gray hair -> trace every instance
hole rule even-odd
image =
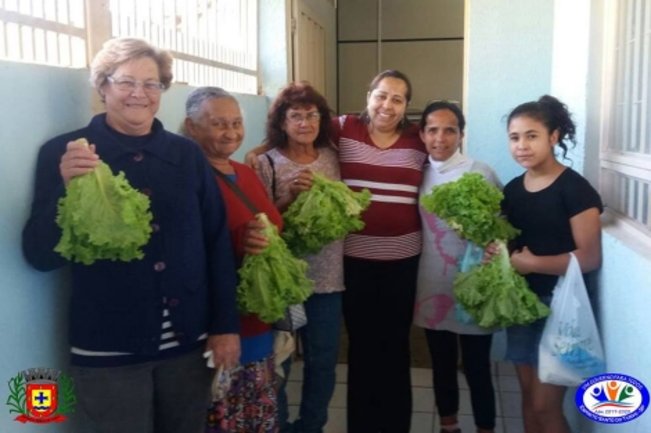
[[[165,89],[169,88],[173,79],[172,66],[172,56],[168,51],[159,49],[150,44],[144,40],[135,38],[118,38],[109,40],[105,42],[102,48],[95,56],[90,66],[90,83],[98,91],[106,82],[108,77],[112,75],[119,66],[129,61],[141,58],[150,58],[156,62],[159,70],[159,78]]]
[[[227,98],[232,100],[239,104],[234,96],[225,90],[219,87],[213,87],[208,86],[204,87],[200,87],[194,90],[188,95],[185,106],[186,106],[186,116],[196,121],[202,105],[204,101],[223,98]]]

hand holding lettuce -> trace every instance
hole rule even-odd
[[[421,204],[427,211],[435,213],[441,218],[463,238],[485,248],[492,241],[497,242],[500,253],[488,263],[476,266],[466,272],[458,272],[454,282],[454,293],[457,300],[481,327],[502,327],[517,324],[525,324],[548,315],[549,310],[528,287],[525,279],[515,271],[511,265],[506,243],[510,239],[514,238],[519,232],[500,216],[500,203],[503,197],[500,190],[486,181],[480,173],[465,173],[460,179],[433,188],[431,193],[422,197]]]
[[[454,283],[454,293],[457,300],[482,327],[505,327],[526,324],[549,315],[549,308],[539,301],[538,297],[529,289],[526,280],[514,270],[510,263],[510,259],[506,246],[503,241],[498,241],[500,252],[490,262],[474,267],[470,271],[457,273]]]
[[[256,313],[265,323],[272,323],[283,318],[287,306],[304,302],[312,293],[313,283],[306,275],[308,265],[305,261],[294,257],[283,240],[279,235],[277,229],[269,220],[265,213],[261,213],[255,217],[264,224],[263,233],[268,241],[268,246],[258,255],[246,255],[239,270],[240,282],[237,288],[238,305],[241,311],[248,313]]]
[[[302,192],[283,215],[285,228],[282,236],[293,253],[299,257],[309,254],[317,253],[322,247],[335,240],[344,238],[349,232],[361,230],[364,226],[360,216],[370,203],[371,195],[369,191],[354,192],[341,181],[333,181],[317,173],[313,173],[313,185],[309,191]]]
[[[62,228],[62,235],[54,250],[69,260],[89,265],[101,259],[128,261],[144,257],[141,249],[149,240],[151,232],[150,223],[152,219],[149,198],[131,187],[123,173],[114,176],[109,166],[101,162],[92,172],[72,178],[66,189],[66,195],[59,200],[56,223]]]

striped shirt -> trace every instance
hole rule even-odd
[[[358,258],[374,260],[398,260],[421,254],[421,227],[418,209],[418,191],[422,178],[422,168],[427,156],[425,148],[418,135],[417,127],[408,127],[396,142],[389,148],[381,149],[374,145],[368,131],[367,125],[356,116],[341,116],[335,124],[338,135],[342,180],[353,190],[369,189],[372,194],[371,206],[362,214],[365,224],[364,229],[347,237],[345,243],[345,255]]]
[[[159,347],[159,350],[163,350],[179,346],[179,343],[175,335],[169,315],[169,311],[166,307],[163,310],[163,320],[161,328],[161,339]]]

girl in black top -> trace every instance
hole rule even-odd
[[[527,171],[508,183],[504,189],[503,210],[508,220],[522,232],[515,241],[511,259],[512,266],[526,278],[531,288],[543,302],[550,303],[552,291],[559,276],[566,273],[571,251],[576,256],[584,273],[597,269],[601,263],[601,229],[599,216],[602,210],[601,199],[593,187],[580,175],[557,160],[554,150],[560,147],[564,159],[567,151],[566,140],[575,143],[575,126],[565,105],[552,96],[543,96],[537,101],[524,103],[515,108],[508,117],[508,132],[510,151],[513,157]],[[507,328],[507,358],[515,363],[518,378],[522,391],[524,424],[526,433],[570,433],[562,408],[565,387],[540,382],[537,375],[538,347],[545,318],[529,325]]]

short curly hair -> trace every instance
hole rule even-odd
[[[119,38],[109,40],[105,42],[102,48],[95,56],[90,66],[90,84],[98,91],[106,82],[108,77],[112,75],[118,67],[127,62],[141,58],[150,58],[155,61],[158,66],[159,72],[159,79],[165,89],[169,88],[173,79],[172,66],[173,59],[169,51],[158,49],[144,40],[136,38]]]
[[[326,100],[315,88],[305,81],[291,83],[281,90],[273,102],[268,112],[266,128],[266,138],[265,143],[272,147],[282,148],[287,147],[288,143],[287,135],[282,127],[285,121],[287,112],[290,108],[315,105],[320,115],[319,133],[315,140],[314,147],[321,147],[330,146],[332,138],[332,119],[331,115],[332,111],[328,105]]]

